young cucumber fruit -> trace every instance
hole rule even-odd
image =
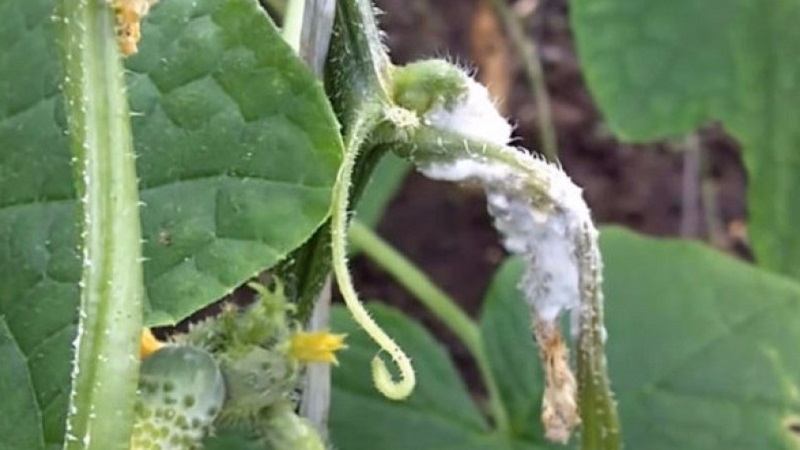
[[[136,416],[130,450],[187,450],[198,449],[204,436],[209,433],[214,420],[221,409],[225,398],[225,384],[218,365],[209,353],[199,348],[188,346],[165,346],[145,359],[141,366],[138,398],[136,408]]]

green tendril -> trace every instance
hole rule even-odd
[[[359,131],[372,129],[368,125],[371,121],[362,120],[355,123],[338,173],[332,199],[333,208],[331,221],[333,270],[343,298],[356,323],[360,325],[382,350],[388,353],[399,370],[400,380],[396,381],[380,356],[376,355],[372,361],[372,375],[375,386],[384,396],[396,400],[405,399],[412,392],[416,382],[415,372],[409,358],[400,347],[371,317],[356,293],[347,265],[346,249],[350,187],[352,183],[352,174],[358,154],[358,148],[362,142],[364,133]]]

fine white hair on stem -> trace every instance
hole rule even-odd
[[[333,191],[332,202],[331,230],[332,240],[332,261],[334,273],[340,291],[347,307],[356,323],[375,341],[382,351],[387,352],[396,365],[400,373],[400,380],[396,382],[380,355],[374,357],[371,364],[374,385],[383,395],[393,400],[402,400],[410,395],[416,383],[415,373],[411,361],[396,342],[385,333],[369,314],[356,293],[347,265],[347,257],[346,246],[350,188],[352,184],[352,174],[358,154],[358,144],[353,136],[358,134],[362,125],[369,130],[368,124],[355,123],[350,137]]]

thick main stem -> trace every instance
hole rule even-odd
[[[65,444],[67,450],[100,450],[127,449],[129,445],[138,376],[138,348],[142,322],[143,287],[141,261],[141,236],[138,207],[139,202],[123,69],[117,47],[113,12],[106,2],[98,0],[61,0],[60,11],[64,32],[64,88],[82,222],[83,268],[79,325],[76,339],[72,386]]]

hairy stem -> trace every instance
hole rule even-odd
[[[597,232],[593,229],[586,228],[581,240],[580,251],[582,256],[580,263],[582,267],[580,281],[583,298],[579,311],[580,317],[579,324],[577,362],[579,385],[579,398],[582,424],[581,445],[582,450],[621,450],[621,437],[620,424],[616,404],[611,390],[605,354],[605,334],[603,314],[603,295],[600,286],[602,282],[600,254],[593,242]]]
[[[416,380],[415,373],[409,358],[403,351],[377,324],[368,313],[355,291],[347,264],[347,252],[346,247],[350,191],[353,184],[353,174],[360,149],[369,133],[374,129],[378,115],[366,111],[353,122],[345,140],[345,155],[339,170],[336,183],[333,191],[331,225],[331,245],[333,270],[343,298],[354,319],[380,347],[390,355],[400,372],[400,381],[395,381],[383,360],[377,355],[372,362],[373,380],[377,389],[388,398],[399,400],[407,397],[413,390]]]
[[[700,215],[698,210],[699,206],[698,200],[701,183],[702,162],[703,158],[699,138],[696,134],[691,134],[684,139],[683,146],[683,166],[681,203],[683,209],[680,226],[680,232],[682,237],[687,238],[697,238],[700,234]]]
[[[106,2],[94,0],[61,0],[59,12],[64,31],[64,87],[82,222],[83,273],[81,283],[80,317],[75,345],[75,353],[65,449],[98,450],[128,449],[138,377],[138,352],[142,321],[143,284],[141,262],[141,240],[138,193],[123,70],[116,41],[113,10]]]
[[[477,365],[488,391],[492,415],[499,431],[504,432],[510,429],[509,419],[499,391],[498,385],[490,368],[478,327],[457,305],[455,301],[438,287],[412,263],[368,227],[354,219],[350,225],[349,236],[351,243],[390,274],[397,282],[411,293],[455,334],[471,354]]]
[[[385,270],[398,282],[411,293],[452,331],[466,346],[472,352],[480,346],[480,338],[479,331],[475,323],[457,306],[455,301],[439,288],[423,273],[394,248],[368,227],[357,220],[353,220],[350,225],[349,232],[349,238],[354,247],[362,252]]]

